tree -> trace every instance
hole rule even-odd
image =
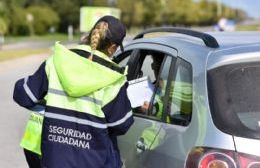
[[[4,34],[5,34],[7,30],[7,26],[3,18],[0,17],[0,48],[1,50],[3,43],[4,45]]]
[[[47,5],[52,1],[50,0],[15,0],[18,1],[24,1],[23,5],[22,6],[26,8],[32,6],[38,6],[36,5],[40,6],[43,5]]]
[[[133,0],[129,1],[123,0],[117,0],[117,6],[121,11],[121,19],[124,24],[126,24],[126,25],[128,29],[134,25],[134,26],[141,25],[143,21],[143,13],[144,9],[143,5],[142,0]]]
[[[0,5],[0,18],[1,16],[4,20],[7,27],[7,32],[13,35],[24,35],[28,34],[28,27],[26,23],[24,22],[26,18],[26,14],[25,10],[21,7],[20,7],[23,3],[25,1],[21,0],[1,0]]]
[[[145,26],[149,26],[155,24],[157,24],[161,22],[161,14],[162,6],[162,2],[161,0],[157,1],[159,0],[144,0],[143,3],[144,8],[144,12],[143,16],[144,18],[143,23]]]
[[[73,27],[78,27],[79,25],[79,20],[80,8],[79,1],[65,0],[53,0],[52,5],[51,5],[54,10],[58,13],[60,19],[61,18],[62,18],[59,26],[59,30],[62,32],[67,32],[67,29],[69,25],[73,25]]]
[[[235,9],[236,20],[238,21],[242,21],[249,18],[248,14],[244,11],[240,9]]]
[[[29,14],[33,15],[33,20],[31,21],[33,25],[34,32],[37,34],[43,34],[47,32],[52,27],[57,27],[59,23],[60,20],[59,17],[56,12],[47,6],[29,6],[31,7],[27,8],[27,15]]]
[[[205,0],[203,0],[198,3],[199,9],[198,15],[199,21],[199,25],[210,25],[216,23],[219,19],[219,17],[217,15],[217,4],[216,2],[212,2]]]
[[[6,23],[4,19],[0,17],[0,36],[4,35],[7,31],[8,28]]]
[[[108,0],[92,0],[92,6],[108,6]]]
[[[10,12],[5,1],[1,1],[0,4],[0,19],[1,17],[4,21],[7,27],[8,27],[9,23],[8,19],[10,15],[9,14]]]
[[[29,29],[28,24],[24,21],[26,21],[26,10],[20,7],[12,7],[11,12],[12,10],[13,14],[10,21],[9,29],[11,34],[14,35],[28,35],[29,33]]]

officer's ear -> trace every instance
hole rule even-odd
[[[112,56],[115,52],[117,50],[118,46],[117,44],[112,44],[108,47],[107,51],[109,56]]]

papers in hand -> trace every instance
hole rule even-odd
[[[140,78],[130,81],[129,80],[129,85],[127,91],[128,96],[131,103],[132,108],[138,107],[143,105],[145,101],[146,101],[150,102],[153,94],[154,89],[154,85],[151,83],[150,79],[146,76],[141,78]]]

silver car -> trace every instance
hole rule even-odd
[[[118,142],[124,167],[131,168],[229,168],[260,168],[260,32],[204,33],[186,29],[165,27],[149,29],[138,35],[126,45],[124,52],[118,51],[114,60],[123,66],[128,65],[128,79],[132,80],[145,76],[149,77],[154,86],[154,94],[149,102],[144,102],[144,106],[133,108],[135,122],[127,134],[118,138]]]

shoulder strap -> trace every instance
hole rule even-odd
[[[123,67],[119,67],[108,61],[97,56],[98,55],[93,55],[93,57],[92,61],[96,62],[108,68],[110,68],[110,69],[122,74],[124,74],[125,70],[125,68]],[[86,51],[79,49],[70,49],[71,51],[76,53],[77,54],[86,58],[88,58],[90,55],[90,53]]]

